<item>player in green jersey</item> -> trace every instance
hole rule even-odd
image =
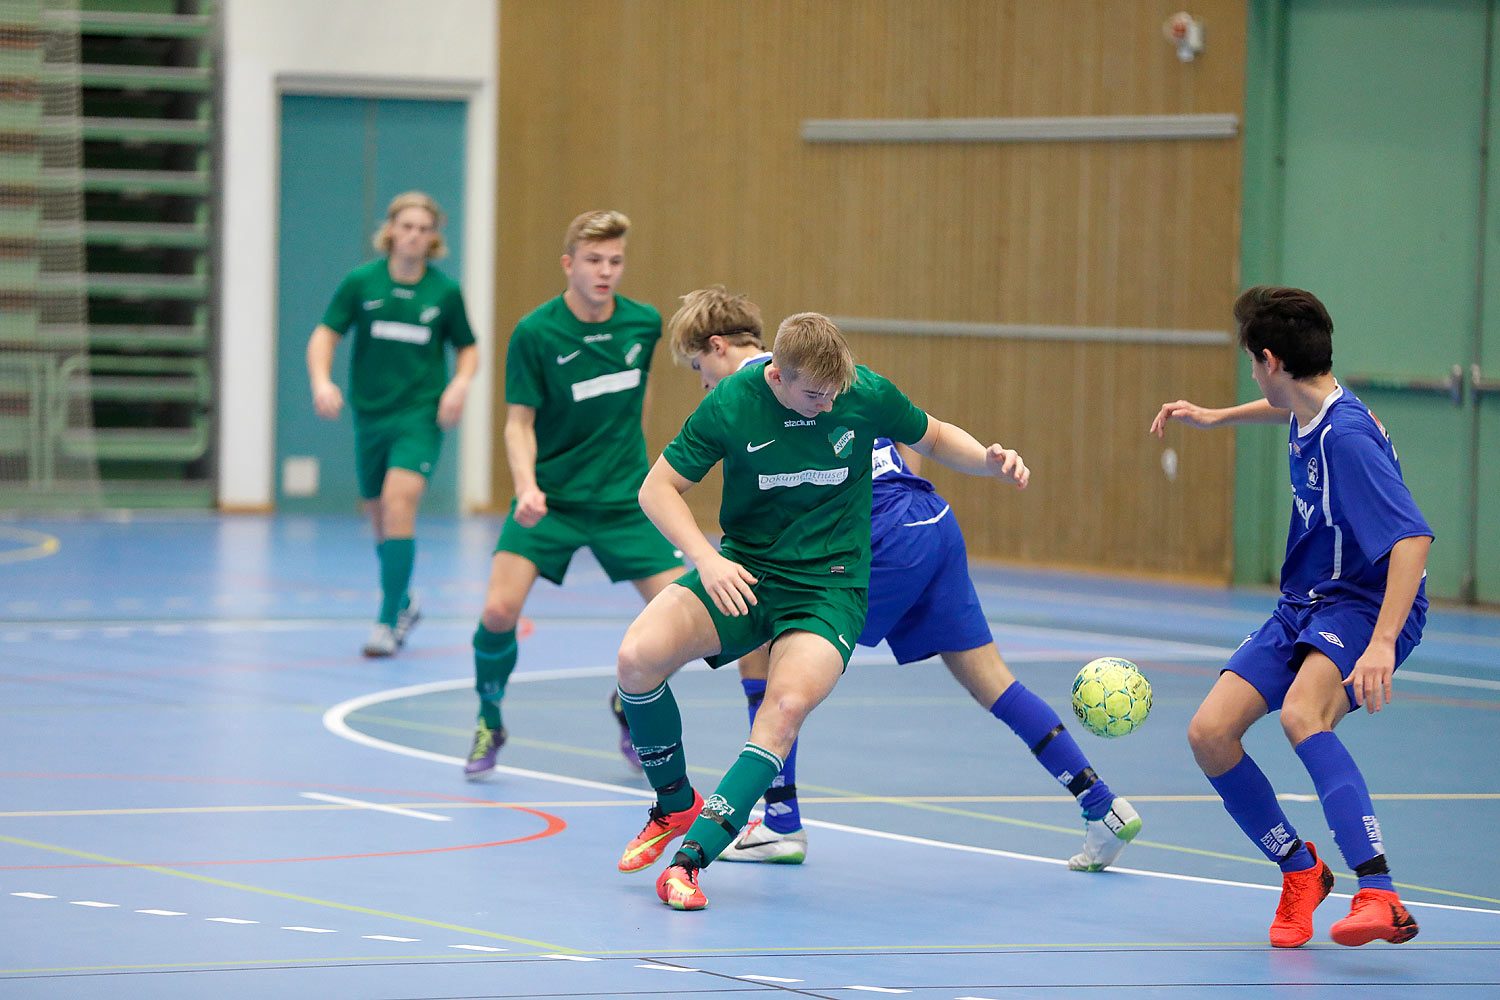
[[[377,541],[382,597],[378,618],[362,650],[367,657],[394,655],[421,614],[408,589],[415,557],[415,518],[440,450],[443,430],[457,425],[480,358],[458,285],[428,262],[445,256],[441,209],[430,196],[415,190],[394,197],[373,243],[384,256],[354,270],[343,280],[309,341],[306,356],[315,412],[325,420],[339,417],[345,397],[331,378],[332,359],[341,336],[354,329],[349,400],[354,416],[358,486]],[[448,376],[446,349],[455,350],[454,373]]]
[[[507,411],[504,436],[515,496],[494,553],[483,612],[473,638],[479,717],[464,773],[472,780],[491,772],[507,734],[502,724],[501,701],[517,659],[516,628],[527,596],[538,576],[561,585],[574,552],[587,545],[612,581],[630,580],[648,602],[682,571],[681,557],[642,514],[635,496],[648,468],[642,420],[646,386],[654,348],[661,335],[661,317],[655,309],[614,292],[623,274],[629,218],[616,211],[594,211],[576,217],[567,231],[561,263],[568,283],[563,294],[539,306],[516,325],[507,353],[505,388]],[[626,731],[620,747],[632,763],[638,763]]]
[[[620,694],[644,769],[657,794],[647,825],[626,848],[619,869],[636,872],[656,861],[673,838],[687,833],[685,843],[657,880],[658,897],[678,910],[706,906],[697,874],[733,840],[781,767],[806,717],[833,689],[864,626],[871,558],[872,445],[876,437],[889,437],[957,471],[1008,479],[1024,487],[1031,474],[1018,453],[994,443],[987,448],[960,428],[927,415],[885,378],[856,363],[834,323],[818,313],[802,313],[781,322],[770,362],[731,374],[705,397],[649,473],[639,493],[643,511],[697,567],[654,599],[628,630],[617,658]],[[701,657],[716,667],[770,641],[772,645],[766,692],[745,748],[706,803],[687,781],[680,714],[667,681],[687,661]],[[721,553],[704,536],[682,496],[722,461],[724,481],[719,520],[724,532]]]
[[[1113,863],[1143,825],[1135,809],[1101,780],[1055,711],[1013,675],[995,644],[970,576],[964,537],[948,504],[920,474],[920,455],[877,438],[872,465],[871,573],[866,624],[857,644],[872,647],[885,642],[899,664],[915,663],[937,655],[972,698],[1022,739],[1040,765],[1074,796],[1084,815],[1084,848],[1067,862],[1072,870],[1101,871]],[[717,285],[689,292],[665,329],[674,360],[693,369],[706,393],[740,369],[771,360],[763,345],[761,311],[751,300]],[[784,756],[784,766],[766,791],[764,818],[751,820],[717,860],[801,864],[808,848],[796,791],[795,763],[798,747],[795,742]],[[769,664],[766,649],[738,661],[752,725],[764,698]]]

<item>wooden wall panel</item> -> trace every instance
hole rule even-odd
[[[514,320],[564,287],[557,258],[567,221],[584,209],[618,207],[634,220],[623,292],[671,313],[681,292],[716,281],[753,296],[771,323],[806,308],[844,316],[998,323],[1227,330],[1236,283],[1241,142],[1237,139],[1110,142],[846,144],[806,143],[799,136],[803,119],[1241,113],[1243,101],[1244,0],[1204,0],[1193,9],[1206,25],[1208,49],[1195,63],[1181,64],[1160,30],[1179,3],[1154,0],[912,3],[905,0],[641,0],[589,5],[503,0],[501,19],[497,303],[500,353]],[[1176,435],[1180,474],[1168,481],[1145,428],[1161,401],[1179,396],[1213,402],[1233,400],[1233,348],[851,335],[858,358],[890,376],[932,412],[1021,449],[1038,473],[1026,494],[935,472],[964,521],[973,555],[1225,579],[1230,565],[1232,434]],[[658,354],[649,437],[653,453],[665,444],[698,397],[696,383]],[[718,489],[709,484],[689,495],[699,513],[713,515]],[[496,497],[510,494],[501,437],[496,433]]]

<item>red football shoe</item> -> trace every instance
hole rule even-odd
[[[1312,867],[1301,871],[1283,873],[1283,889],[1274,920],[1269,929],[1270,944],[1279,948],[1294,948],[1305,944],[1313,935],[1313,913],[1331,891],[1336,879],[1327,865],[1318,857],[1313,843],[1304,842],[1315,863]]]
[[[1352,901],[1350,914],[1332,925],[1330,934],[1333,941],[1344,946],[1359,946],[1378,939],[1398,944],[1411,940],[1419,932],[1419,926],[1393,891],[1369,888],[1359,890]]]
[[[707,901],[697,882],[699,869],[690,866],[672,865],[665,869],[657,880],[658,895],[665,904],[679,910],[699,910],[706,907]]]

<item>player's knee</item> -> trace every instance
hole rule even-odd
[[[481,622],[488,631],[496,633],[510,632],[516,628],[520,615],[520,605],[512,602],[495,599],[487,599],[481,614]]]
[[[1190,721],[1188,729],[1188,741],[1195,757],[1201,765],[1213,761],[1238,740],[1221,720],[1200,710]]]
[[[623,639],[617,656],[617,670],[618,682],[624,690],[636,693],[643,693],[654,689],[666,678],[661,675],[657,658],[653,656],[637,630],[631,628]]]
[[[1284,732],[1289,741],[1294,747],[1315,733],[1332,729],[1331,721],[1319,707],[1288,699],[1281,709],[1280,720]]]

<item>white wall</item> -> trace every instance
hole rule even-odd
[[[499,0],[223,0],[223,156],[219,283],[220,401],[219,452],[219,505],[226,509],[267,509],[274,499],[277,302],[276,272],[280,92],[285,85],[301,92],[390,94],[459,91],[467,98],[463,292],[484,361],[465,408],[458,489],[466,510],[489,503],[493,336],[494,189]]]

